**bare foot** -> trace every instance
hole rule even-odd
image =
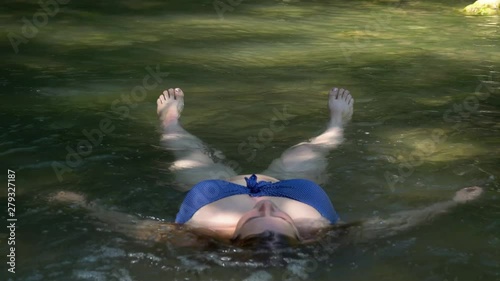
[[[349,91],[342,88],[340,89],[336,88],[332,88],[329,94],[329,106],[331,114],[330,125],[328,126],[333,127],[340,126],[346,123],[351,119],[353,112],[353,108],[354,100],[351,95]]]
[[[483,190],[481,187],[473,186],[475,187],[470,187],[464,188],[456,192],[455,196],[454,196],[453,200],[458,203],[464,203],[468,201],[473,200],[477,198],[482,194]]]
[[[171,124],[176,123],[179,118],[184,106],[184,95],[183,91],[179,88],[171,88],[164,91],[162,95],[160,95],[157,101],[157,112],[161,121],[165,127]]]

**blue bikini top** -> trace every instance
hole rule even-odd
[[[241,185],[222,180],[205,180],[195,185],[187,194],[176,217],[175,222],[181,224],[185,223],[201,208],[206,205],[229,196],[246,194],[252,197],[271,196],[289,198],[309,205],[317,210],[323,217],[327,219],[333,224],[337,222],[339,218],[329,198],[322,188],[310,180],[300,179],[283,180],[274,183],[270,182],[262,181],[257,182],[257,177],[254,173],[250,178],[245,178],[247,185],[246,187]]]

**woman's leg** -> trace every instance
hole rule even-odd
[[[330,151],[343,141],[343,125],[349,121],[352,117],[354,100],[348,90],[333,88],[329,94],[329,98],[330,120],[327,129],[320,135],[306,142],[300,143],[288,149],[282,154],[280,158],[274,160],[268,168],[268,169],[261,173],[267,175],[280,179],[302,178],[311,180],[317,183],[323,183],[326,179],[325,171],[327,164],[326,157],[329,151]]]
[[[161,123],[163,131],[161,139],[161,144],[168,150],[172,151],[177,160],[170,166],[170,170],[175,173],[177,181],[183,190],[188,190],[195,184],[203,180],[212,179],[227,179],[236,175],[233,169],[215,161],[213,156],[209,156],[211,151],[200,139],[186,131],[179,123],[179,117],[184,105],[184,92],[179,88],[165,90],[159,97],[157,101],[157,110]]]

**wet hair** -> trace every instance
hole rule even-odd
[[[247,249],[256,250],[269,250],[282,249],[292,247],[298,245],[299,243],[298,239],[290,237],[290,236],[268,230],[258,234],[252,235],[242,238],[237,237],[232,239],[231,242],[236,246]]]

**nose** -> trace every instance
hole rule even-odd
[[[268,200],[264,200],[263,202],[262,200],[258,210],[261,215],[269,216],[274,212],[276,211],[276,206],[272,202]]]

